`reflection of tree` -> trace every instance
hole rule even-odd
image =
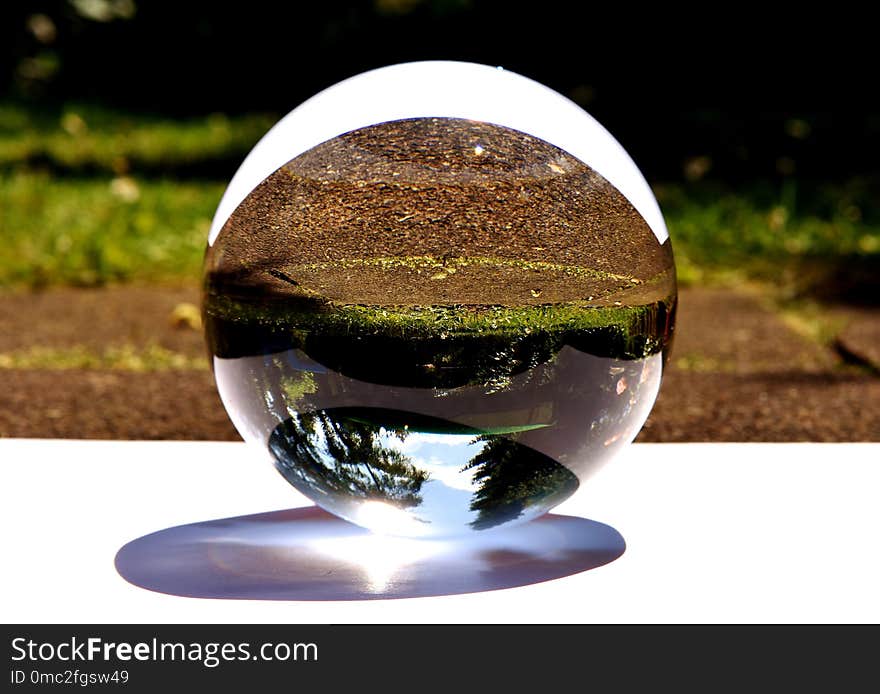
[[[420,489],[429,474],[416,468],[405,454],[383,444],[382,436],[394,436],[402,441],[408,436],[405,430],[385,431],[381,434],[379,425],[334,415],[333,410],[321,410],[295,414],[276,427],[269,439],[269,448],[275,459],[277,468],[293,486],[314,498],[314,492],[334,497],[350,497],[382,501],[401,507],[418,506],[421,502]]]
[[[529,507],[537,504],[553,506],[570,496],[578,487],[578,479],[567,468],[544,455],[507,437],[484,435],[475,440],[487,442],[479,453],[465,466],[464,470],[474,470],[473,479],[479,486],[473,497],[470,508],[480,514],[470,525],[476,530],[484,530],[517,518]]]

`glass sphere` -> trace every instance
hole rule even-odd
[[[536,518],[569,497],[589,475],[633,440],[655,402],[674,325],[676,289],[672,250],[658,205],[636,166],[610,134],[571,101],[527,78],[499,69],[466,63],[428,62],[392,66],[351,78],[315,96],[288,115],[256,146],[230,184],[214,220],[205,261],[203,312],[216,383],[227,412],[244,439],[261,450],[288,482],[321,507],[345,519],[382,533],[430,537],[462,535]]]

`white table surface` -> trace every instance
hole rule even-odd
[[[309,503],[242,444],[186,442],[114,442],[0,439],[0,519],[3,559],[0,571],[0,621],[7,623],[130,623],[219,622],[352,623],[661,622],[880,622],[880,444],[636,444],[597,474],[556,511],[612,524],[626,539],[627,551],[611,564],[564,578],[500,591],[439,597],[345,602],[268,601],[183,598],[152,592],[127,583],[114,569],[114,556],[121,546],[137,537],[175,525],[305,505]]]

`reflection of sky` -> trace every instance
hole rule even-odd
[[[398,450],[407,455],[415,466],[429,473],[430,477],[422,486],[420,492],[422,503],[412,510],[415,516],[431,522],[430,534],[436,534],[446,527],[459,531],[473,520],[477,514],[469,509],[476,486],[472,482],[473,471],[461,471],[481,449],[485,444],[481,442],[473,443],[474,435],[454,435],[411,432],[403,442],[391,435],[383,443]]]
[[[403,443],[396,439],[390,445],[410,457],[415,465],[431,474],[431,480],[438,480],[450,487],[472,492],[471,472],[460,472],[481,449],[483,444],[470,445],[474,438],[474,435],[457,435],[410,433]]]

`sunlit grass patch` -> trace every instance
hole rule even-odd
[[[155,344],[140,349],[129,345],[109,346],[99,352],[80,345],[74,345],[66,348],[54,348],[35,346],[10,352],[0,353],[0,369],[81,370],[115,370],[139,372],[173,370],[189,371],[194,370],[207,370],[208,364],[204,357],[194,357],[170,350]]]
[[[91,286],[124,281],[197,281],[211,219],[224,187],[221,183],[181,182],[168,180],[146,181],[130,178],[72,180],[53,178],[47,175],[19,172],[0,175],[0,287],[60,285]]]

